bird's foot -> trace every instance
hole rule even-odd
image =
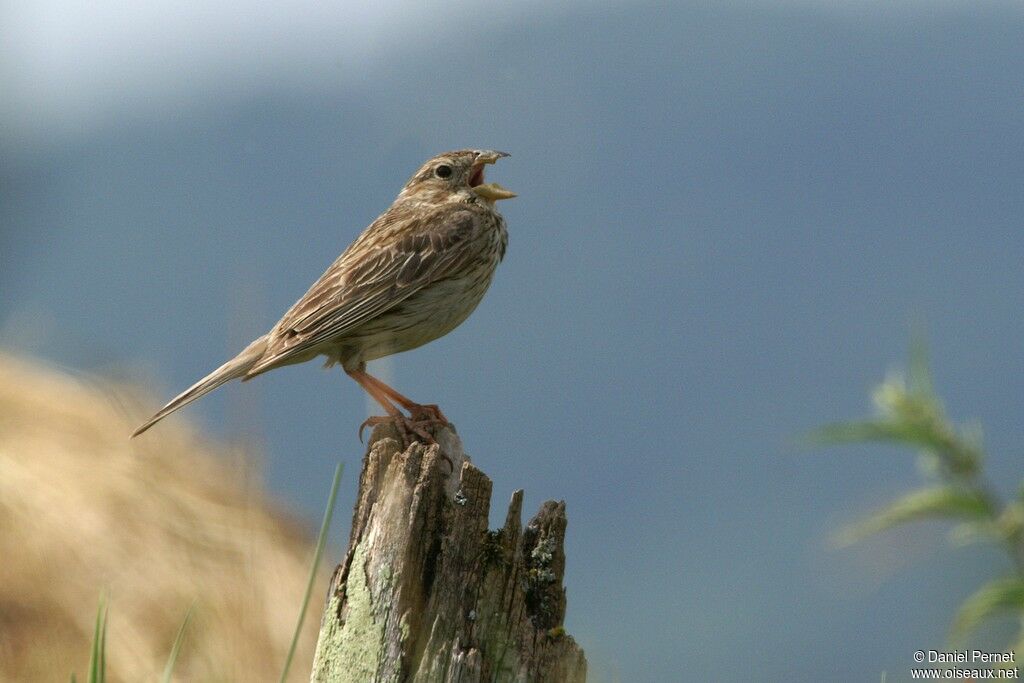
[[[440,426],[449,426],[450,423],[437,404],[416,404],[409,407],[410,415],[414,422],[436,424]]]
[[[425,429],[429,426],[440,424],[448,424],[441,414],[441,419],[431,418],[423,420],[415,420],[402,415],[393,416],[370,416],[359,426],[359,438],[362,443],[363,430],[368,426],[374,427],[380,424],[390,423],[394,424],[402,440],[403,448],[407,448],[417,441],[429,445],[437,445],[437,440]],[[453,474],[455,468],[454,463],[449,456],[440,450],[439,455],[447,461]],[[426,406],[431,409],[437,406]]]
[[[414,420],[402,415],[369,417],[360,425],[358,434],[361,443],[363,439],[363,431],[368,426],[372,428],[380,424],[390,423],[394,424],[403,442],[403,447],[407,447],[417,440],[430,445],[437,443],[433,436],[425,430],[423,422]]]

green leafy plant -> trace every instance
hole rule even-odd
[[[195,605],[194,601],[187,611],[181,625],[178,630],[164,669],[162,679],[162,683],[171,683],[174,669],[184,636]]]
[[[106,596],[101,594],[98,608],[90,657],[88,683],[104,683],[106,671],[105,651],[106,647],[107,618],[108,608]]]
[[[909,493],[840,532],[837,539],[842,544],[854,543],[868,536],[908,522],[941,518],[956,522],[951,533],[952,541],[959,543],[981,541],[993,543],[1003,548],[1011,561],[1012,571],[982,586],[962,604],[950,628],[950,641],[960,642],[983,621],[998,613],[1014,613],[1022,619],[1022,629],[1018,636],[1017,651],[1024,651],[1024,485],[1013,500],[1006,502],[997,495],[984,477],[984,455],[980,428],[976,426],[958,427],[949,420],[933,386],[924,344],[918,343],[911,348],[911,362],[906,378],[892,374],[876,388],[873,397],[878,415],[872,419],[828,425],[810,435],[811,442],[818,445],[831,445],[874,442],[906,446],[918,452],[927,485]]]
[[[88,677],[88,683],[106,683],[106,662],[105,658],[108,609],[108,602],[105,595],[101,594],[98,606],[91,649]],[[170,682],[186,628],[189,622],[194,607],[194,603],[186,613],[184,620],[179,628],[161,679],[165,683]],[[70,683],[76,683],[77,679],[73,672],[70,677]]]

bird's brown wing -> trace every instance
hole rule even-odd
[[[385,312],[435,280],[458,271],[472,256],[472,245],[483,227],[482,217],[466,207],[446,206],[430,211],[404,216],[384,215],[368,228],[281,319],[271,332],[268,347],[262,359],[247,374],[253,376],[273,367],[283,364],[327,341],[340,338],[359,325]]]

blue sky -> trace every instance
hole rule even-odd
[[[60,2],[13,3],[0,24],[0,231],[0,344],[73,368],[132,376],[163,401],[265,331],[395,194],[419,163],[442,150],[474,146],[512,152],[488,176],[521,194],[502,206],[511,231],[508,254],[484,303],[460,329],[431,345],[387,361],[382,370],[405,394],[444,406],[477,464],[495,480],[495,519],[514,488],[525,487],[528,512],[550,497],[568,503],[568,628],[585,645],[597,681],[732,680],[901,680],[914,650],[940,647],[953,609],[974,586],[1005,568],[1000,557],[979,547],[947,549],[943,527],[923,525],[838,551],[827,540],[841,524],[919,483],[912,456],[880,448],[801,452],[792,440],[818,424],[867,414],[870,388],[903,359],[913,321],[924,323],[940,389],[954,418],[984,423],[993,476],[1004,493],[1016,489],[1024,434],[1020,360],[1024,194],[1024,10],[1012,3],[806,2],[542,5],[380,3],[358,12],[325,2],[268,6],[145,4],[129,10],[104,2],[87,12]],[[214,434],[262,442],[269,487],[312,520],[318,516],[337,457],[358,463],[356,428],[368,410],[363,394],[344,374],[309,363],[219,391],[186,411]],[[352,477],[338,505],[344,519],[355,491]]]

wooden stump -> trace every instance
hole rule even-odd
[[[503,528],[493,532],[487,529],[492,482],[470,462],[455,431],[447,427],[436,432],[437,446],[414,443],[404,451],[391,426],[380,425],[374,430],[363,464],[346,560],[335,571],[325,608],[311,676],[312,682],[443,682],[447,683],[532,682],[582,683],[586,677],[586,661],[582,650],[562,627],[566,604],[562,583],[565,561],[563,546],[566,523],[564,502],[547,501],[524,530],[520,522],[522,490],[514,492]]]

